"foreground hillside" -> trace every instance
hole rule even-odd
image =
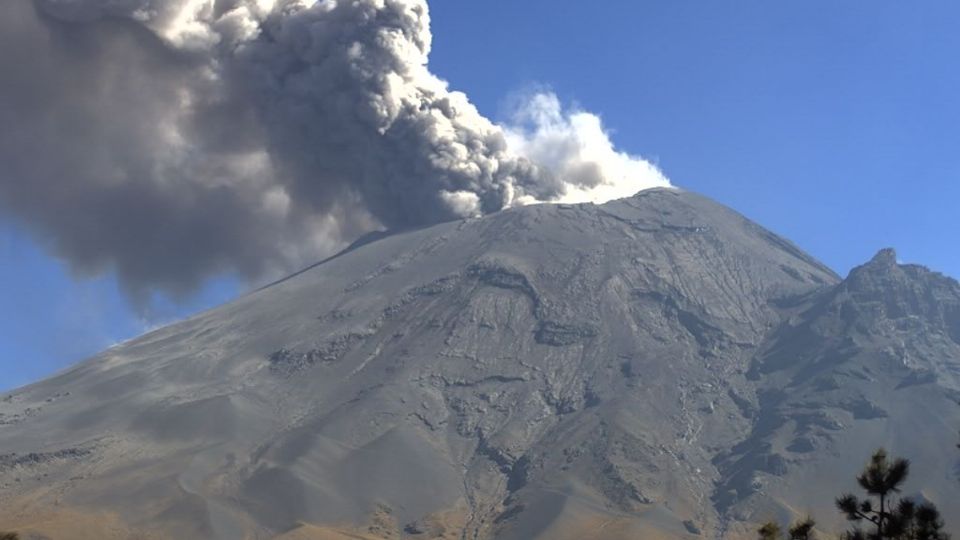
[[[843,280],[786,241],[702,196],[675,190],[653,190],[603,205],[532,206],[375,239],[227,305],[107,351],[61,375],[12,393],[0,401],[0,526],[48,538],[304,539],[391,538],[503,539],[741,538],[759,521],[814,512],[826,529],[838,524],[831,497],[853,487],[852,475],[879,444],[917,461],[908,489],[920,489],[950,517],[960,497],[955,470],[955,426],[960,425],[960,284],[920,267],[899,265],[887,250]]]

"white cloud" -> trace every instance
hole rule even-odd
[[[556,95],[551,92],[537,92],[522,100],[504,127],[509,150],[549,169],[563,184],[563,192],[554,202],[591,202],[600,203],[633,195],[639,191],[655,187],[670,187],[670,182],[657,166],[641,157],[616,150],[598,115],[577,109],[565,109]]]

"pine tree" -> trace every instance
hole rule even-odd
[[[835,500],[837,507],[851,521],[857,524],[852,530],[844,534],[844,540],[947,540],[950,536],[943,532],[943,523],[937,510],[932,504],[926,503],[918,505],[908,499],[895,500],[909,473],[909,461],[901,458],[890,459],[882,447],[874,453],[864,470],[856,479],[868,496],[862,500],[852,494],[845,494]],[[865,531],[858,525],[865,521],[872,525],[873,531]],[[876,498],[879,506],[874,506]]]
[[[789,529],[789,540],[813,540],[813,530],[815,523],[813,519],[809,517],[792,525]]]
[[[789,540],[813,540],[813,529],[816,523],[809,517],[804,520],[793,524],[788,530],[788,536]],[[773,521],[769,521],[757,529],[759,540],[781,540],[782,535],[782,531],[779,525]]]
[[[769,521],[758,529],[759,540],[780,540],[781,534],[781,530],[777,522]]]
[[[931,504],[921,504],[916,510],[913,526],[913,536],[914,540],[938,540],[950,538],[943,530],[944,524],[936,507]]]

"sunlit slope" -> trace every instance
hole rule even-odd
[[[955,426],[960,424],[960,409],[953,404],[959,353],[957,283],[915,267],[900,267],[885,253],[846,282],[787,242],[730,210],[696,194],[662,189],[602,205],[532,206],[373,239],[292,277],[212,311],[120,345],[56,377],[12,393],[0,403],[0,524],[66,539],[56,524],[72,515],[102,516],[99,527],[150,538],[462,538],[531,539],[739,537],[756,521],[813,509],[834,516],[828,504],[838,489],[852,489],[852,475],[873,447],[884,444],[917,460],[916,485],[948,511],[960,488],[952,474]],[[868,292],[889,290],[886,273],[905,291],[888,300]]]

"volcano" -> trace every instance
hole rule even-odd
[[[813,514],[824,531],[841,526],[832,498],[856,487],[853,476],[879,445],[915,461],[906,493],[935,501],[949,519],[960,499],[955,438],[960,409],[960,283],[920,266],[898,264],[895,253],[887,249],[843,279],[787,241],[711,200],[682,190],[656,189],[601,205],[537,205],[510,209],[488,216],[366,238],[327,260],[218,308],[122,344],[45,381],[0,396],[0,527],[37,539],[467,539],[528,540],[749,538],[758,522]]]

